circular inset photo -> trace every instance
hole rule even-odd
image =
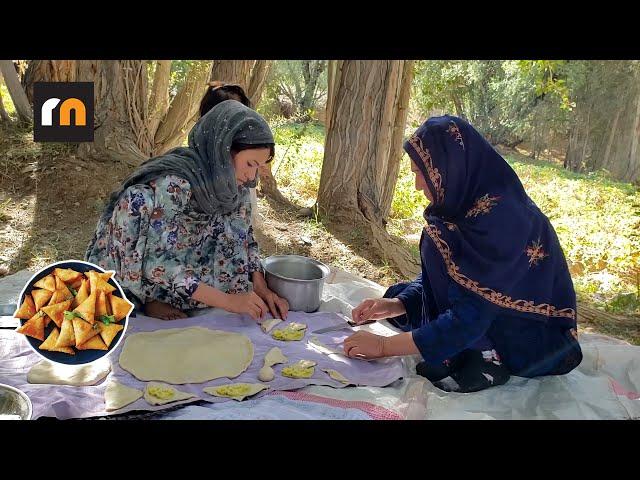
[[[14,317],[19,318],[22,325],[15,330],[24,335],[36,353],[47,360],[58,363],[76,365],[87,364],[105,356],[115,349],[124,336],[130,315],[134,306],[126,297],[122,289],[113,277],[115,271],[106,271],[95,264],[78,260],[70,260],[51,264],[36,273],[23,288]]]

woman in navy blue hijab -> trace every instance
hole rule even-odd
[[[515,172],[482,136],[467,121],[451,116],[431,117],[404,144],[416,177],[416,188],[423,191],[430,203],[424,213],[425,224],[420,242],[422,272],[414,282],[392,285],[381,299],[367,299],[352,311],[353,319],[358,323],[386,318],[405,333],[386,338],[361,330],[345,340],[344,350],[351,357],[378,358],[388,356],[420,354],[424,361],[418,364],[416,371],[444,390],[470,392],[505,383],[511,374],[526,377],[567,374],[583,360],[576,329],[576,296],[563,252],[551,223],[528,196]]]

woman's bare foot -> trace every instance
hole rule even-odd
[[[168,304],[158,301],[151,301],[144,305],[145,314],[152,317],[157,318],[164,320],[174,320],[180,318],[187,318],[187,315],[179,309],[175,308]]]

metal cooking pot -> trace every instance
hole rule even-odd
[[[30,420],[33,413],[32,404],[29,398],[23,391],[8,385],[0,384],[0,419],[13,419]]]
[[[269,288],[281,297],[287,300],[292,311],[316,312],[321,304],[324,282],[330,271],[329,267],[318,261],[307,257],[295,255],[277,255],[269,257],[262,262],[265,272],[266,282]]]

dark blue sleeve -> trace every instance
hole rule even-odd
[[[403,291],[395,296],[404,304],[406,311],[418,312],[422,315],[423,297],[422,274],[420,274],[415,281],[411,282]]]
[[[449,297],[451,308],[441,314],[434,320],[418,328],[412,330],[412,337],[422,356],[427,363],[439,364],[471,346],[481,338],[489,328],[494,317],[491,311],[478,299],[474,298],[472,293],[464,291],[452,282],[449,287]]]
[[[393,325],[405,331],[420,327],[423,322],[423,296],[422,273],[413,282],[396,284],[390,287],[384,294],[384,298],[398,298],[404,305],[407,313],[387,320]]]

